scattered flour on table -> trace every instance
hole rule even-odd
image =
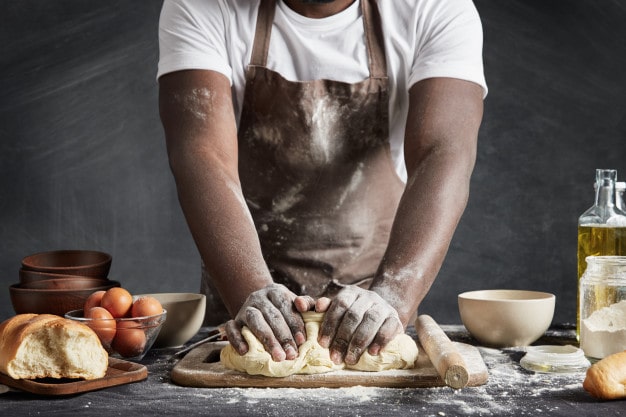
[[[261,399],[273,399],[298,398],[307,402],[318,402],[322,399],[330,399],[339,397],[343,400],[350,400],[353,402],[368,402],[374,400],[382,395],[382,391],[387,390],[384,388],[377,388],[358,386],[353,387],[339,388],[282,388],[278,389],[274,388],[254,388],[243,390],[243,396],[250,402],[255,402]]]
[[[390,414],[401,409],[405,411],[409,407],[412,415],[429,416],[534,416],[544,414],[573,412],[576,403],[587,396],[582,387],[585,373],[549,374],[528,372],[518,364],[524,350],[508,349],[504,351],[480,347],[480,351],[489,371],[489,379],[485,385],[455,390],[448,387],[398,389],[360,386],[340,388],[244,388],[192,389],[195,397],[212,402],[217,401],[252,411],[258,408],[277,410],[284,406],[291,406],[295,398],[299,404],[315,404],[321,415],[339,415],[347,409],[362,410],[370,406],[383,407],[389,410]],[[191,390],[186,388],[164,383],[173,390]]]
[[[561,374],[548,374],[527,372],[521,368],[518,361],[512,361],[507,353],[499,350],[480,347],[481,353],[489,370],[489,378],[487,384],[481,386],[452,391],[446,387],[426,389],[420,392],[420,398],[430,405],[422,410],[432,409],[432,404],[439,404],[447,410],[455,407],[455,415],[505,416],[537,415],[541,413],[554,413],[569,400],[573,402],[577,395],[582,395],[582,383],[585,373]],[[552,402],[548,407],[542,398],[559,398],[558,402]]]

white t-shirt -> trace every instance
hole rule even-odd
[[[482,28],[479,16],[471,0],[377,0],[382,22],[390,88],[390,145],[396,171],[402,180],[406,181],[403,147],[409,88],[420,80],[436,77],[448,77],[472,81],[482,86],[484,97],[487,93],[482,60]],[[245,82],[245,71],[250,59],[253,44],[259,0],[164,0],[160,21],[159,35],[160,55],[157,77],[173,71],[189,69],[213,70],[224,74],[231,81],[236,119],[240,118]],[[362,81],[369,76],[367,55],[359,0],[340,13],[323,19],[307,18],[293,11],[283,1],[278,0],[269,48],[267,67],[291,81],[304,81],[318,79],[328,79],[352,83]]]

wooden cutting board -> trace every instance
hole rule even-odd
[[[147,368],[143,365],[115,358],[109,358],[109,365],[105,376],[102,378],[91,380],[59,379],[48,378],[44,379],[26,380],[22,379],[18,380],[14,379],[7,375],[0,373],[0,383],[10,387],[37,394],[50,396],[69,395],[106,388],[113,386],[126,384],[143,380],[147,378],[148,373]]]
[[[219,356],[221,349],[229,342],[215,342],[202,345],[189,352],[171,371],[171,381],[181,386],[198,387],[273,387],[318,388],[322,387],[335,388],[355,386],[384,387],[436,387],[445,385],[422,347],[418,342],[419,354],[415,369],[407,370],[395,370],[376,372],[368,372],[348,370],[335,371],[323,374],[305,375],[292,375],[287,377],[277,378],[250,375],[227,369],[220,362]],[[479,350],[473,346],[461,343],[452,342],[465,361],[469,375],[469,381],[467,386],[477,386],[486,383],[488,376],[488,372]]]

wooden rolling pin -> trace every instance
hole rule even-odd
[[[419,315],[415,322],[415,327],[418,339],[438,373],[446,385],[456,389],[464,388],[469,382],[469,374],[465,362],[451,341],[435,321],[433,318],[427,315]]]

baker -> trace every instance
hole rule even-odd
[[[170,164],[176,183],[180,204],[202,259],[202,290],[207,296],[207,325],[229,319],[226,328],[230,343],[242,355],[249,349],[241,334],[242,326],[248,326],[276,362],[297,357],[297,348],[307,337],[300,312],[314,309],[326,313],[318,338],[321,345],[329,348],[333,362],[354,364],[366,349],[374,355],[407,326],[437,275],[467,201],[486,91],[482,61],[482,31],[479,16],[470,0],[165,0],[160,18],[159,103]]]

